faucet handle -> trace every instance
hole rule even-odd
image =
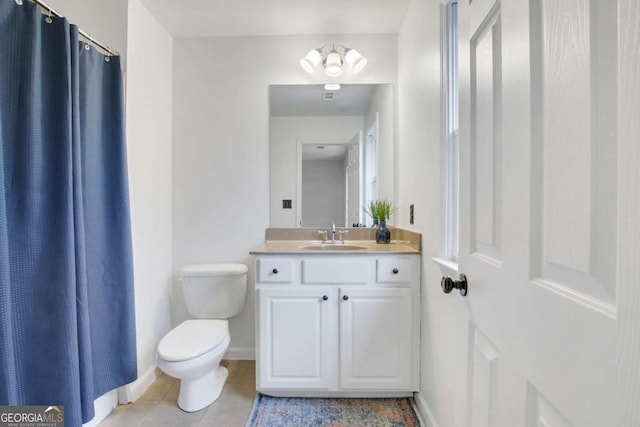
[[[318,230],[317,232],[320,234],[322,234],[322,240],[323,242],[327,242],[328,239],[327,234],[327,230]]]
[[[350,232],[347,230],[340,230],[339,232],[338,230],[339,236],[339,241],[344,243],[343,236],[343,234],[347,234]]]

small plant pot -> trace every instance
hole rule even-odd
[[[391,238],[391,234],[390,230],[386,227],[386,221],[384,220],[380,220],[382,221],[379,221],[378,227],[376,231],[376,243],[381,244],[386,244],[390,243]]]

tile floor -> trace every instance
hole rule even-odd
[[[179,389],[179,380],[168,376],[163,373],[149,388],[142,397],[132,404],[119,406],[97,427],[233,427],[244,427],[249,416],[256,393],[255,384],[255,361],[231,361],[223,360],[221,365],[226,366],[229,371],[229,377],[221,395],[216,402],[201,411],[190,413],[180,410],[177,405],[177,400]]]

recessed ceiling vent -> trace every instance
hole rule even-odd
[[[323,101],[328,102],[334,102],[335,94],[337,94],[333,91],[325,91],[327,90],[323,91]]]

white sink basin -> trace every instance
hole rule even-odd
[[[302,249],[308,250],[331,251],[347,251],[362,250],[366,249],[366,247],[354,245],[346,244],[316,244],[314,245],[303,246]]]

